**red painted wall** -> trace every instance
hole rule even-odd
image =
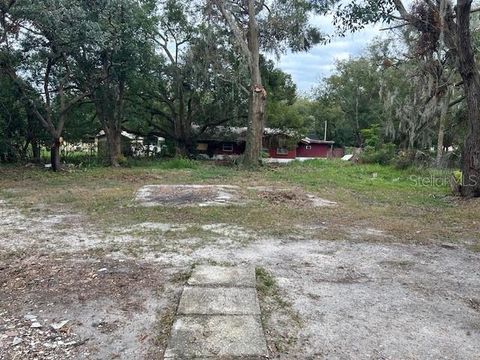
[[[289,159],[294,159],[297,157],[297,153],[296,149],[290,150],[288,152],[288,156],[287,154],[283,155],[277,154],[277,148],[269,148],[268,150],[270,158]]]
[[[327,144],[312,144],[308,145],[304,144],[300,144],[298,148],[297,149],[297,157],[301,157],[322,158],[328,158],[331,153],[331,145]],[[311,149],[307,149],[308,146],[311,146]]]
[[[199,143],[208,144],[207,150],[199,150],[199,154],[206,154],[210,156],[219,155],[240,155],[244,153],[245,149],[245,143],[225,142],[225,144],[229,144],[233,145],[233,151],[223,151],[223,143],[221,142],[203,141],[199,141]]]

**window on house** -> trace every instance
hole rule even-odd
[[[306,145],[305,148],[307,150],[311,150],[312,148],[312,146],[310,145]]]
[[[277,148],[277,152],[276,150],[277,155],[288,155],[289,151],[288,152],[288,148],[284,147],[281,147]]]
[[[233,144],[230,144],[227,143],[223,144],[222,148],[223,152],[233,152],[234,148]]]
[[[197,150],[200,151],[207,151],[208,149],[208,143],[198,143],[197,146]]]

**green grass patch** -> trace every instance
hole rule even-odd
[[[431,205],[444,206],[448,204],[441,199],[450,194],[448,183],[448,172],[426,169],[417,169],[399,170],[392,167],[373,164],[360,165],[338,160],[313,160],[302,163],[294,162],[277,171],[272,171],[267,174],[269,178],[276,181],[283,181],[305,187],[309,190],[323,192],[336,192],[342,202],[353,196],[369,202],[392,203],[410,203],[416,205]]]
[[[222,166],[209,162],[175,159],[140,162],[129,168],[116,169],[101,167],[85,169],[73,169],[56,173],[40,168],[31,168],[0,165],[0,198],[12,203],[27,216],[39,216],[64,212],[84,215],[87,226],[107,232],[113,228],[123,228],[146,222],[199,225],[223,223],[242,227],[268,237],[290,239],[301,237],[305,228],[325,225],[326,229],[310,232],[309,239],[348,240],[352,229],[375,228],[393,236],[391,241],[427,243],[439,241],[461,241],[478,235],[478,200],[458,201],[451,197],[447,183],[449,173],[428,169],[415,169],[399,170],[390,166],[354,164],[342,161],[318,160],[302,163],[296,162],[283,166],[265,166],[256,171],[249,171],[233,166]],[[208,184],[237,185],[247,204],[242,206],[233,205],[207,208],[163,206],[148,208],[138,206],[133,199],[139,187],[152,184]],[[320,197],[337,202],[338,206],[327,208],[314,208],[308,204],[274,203],[258,196],[258,192],[247,188],[257,186],[292,189],[291,191],[312,193]],[[181,236],[197,236],[206,240],[216,236],[195,227]],[[361,236],[362,241],[371,241],[367,236]],[[178,234],[169,234],[173,239]]]
[[[198,162],[190,159],[184,158],[174,158],[170,159],[128,159],[128,167],[146,168],[155,169],[172,170],[193,169],[197,169],[199,166]]]

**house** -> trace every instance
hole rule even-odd
[[[217,126],[206,131],[197,138],[196,150],[201,157],[219,160],[226,159],[232,157],[238,157],[244,153],[246,141],[246,128],[236,127],[229,127]]]
[[[333,141],[321,140],[311,139],[307,137],[302,139],[298,145],[297,150],[297,158],[324,158],[331,157],[333,153],[333,150],[335,142]]]
[[[310,159],[321,158],[343,157],[344,153],[343,149],[334,147],[335,142],[331,141],[312,139],[307,137],[303,137],[294,131],[267,128],[264,129],[263,144],[264,152],[269,156],[264,161],[282,163],[298,160],[303,161]],[[201,157],[208,159],[222,160],[230,158],[235,158],[244,153],[245,149],[247,129],[246,127],[217,127],[211,129],[198,137],[196,150]]]

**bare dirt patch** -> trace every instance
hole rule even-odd
[[[253,187],[249,189],[256,191],[258,197],[274,205],[286,205],[300,207],[328,207],[337,205],[335,202],[323,199],[311,194],[305,192],[301,189],[286,189],[266,187]]]
[[[271,191],[262,191],[258,192],[258,197],[269,202],[270,203],[276,205],[294,205],[300,207],[311,206],[315,207],[328,206],[332,206],[337,204],[327,200],[321,199],[313,195],[301,192],[297,192],[292,190],[273,190]]]
[[[249,243],[245,246],[230,243],[227,247],[216,241],[191,251],[158,256],[157,260],[178,263],[198,263],[247,264],[261,267],[271,275],[277,285],[274,295],[267,291],[261,307],[268,315],[264,324],[269,347],[275,359],[350,359],[393,358],[432,359],[445,358],[476,359],[480,349],[480,314],[476,308],[480,283],[480,255],[463,248],[449,249],[434,245],[429,246],[353,242],[310,239],[293,240],[268,238]]]
[[[31,257],[4,262],[0,266],[1,277],[0,284],[0,359],[97,359],[116,358],[121,359],[144,358],[160,358],[166,344],[158,343],[158,334],[155,330],[157,320],[172,311],[171,305],[183,283],[176,283],[175,278],[184,269],[164,269],[132,261],[55,259],[48,256],[42,257]]]
[[[402,197],[394,197],[394,190],[383,191],[388,204],[375,197],[375,193],[361,189],[353,193],[344,187],[330,189],[326,183],[313,192],[338,201],[339,206],[313,209],[303,195],[270,200],[259,198],[258,192],[283,189],[288,192],[309,193],[298,183],[251,179],[250,173],[241,173],[233,179],[211,173],[212,182],[237,184],[238,203],[248,202],[245,207],[195,208],[214,200],[207,194],[191,205],[169,204],[163,208],[147,208],[129,205],[137,187],[150,183],[181,181],[177,172],[138,180],[134,173],[122,179],[109,171],[94,177],[85,173],[68,179],[35,177],[29,180],[12,180],[3,187],[15,187],[10,193],[0,190],[10,202],[0,202],[0,359],[110,359],[158,359],[171,329],[173,313],[177,304],[176,293],[184,281],[176,278],[196,264],[251,265],[265,271],[262,310],[266,315],[264,324],[272,359],[433,359],[444,358],[477,359],[480,352],[479,272],[480,256],[478,249],[478,212],[476,208],[438,207],[438,203],[404,206]],[[199,178],[190,175],[185,181],[191,183],[207,181],[203,173]],[[57,331],[50,326],[69,320]],[[250,189],[256,185],[266,185],[266,189]],[[42,327],[33,327],[32,316]]]
[[[83,215],[76,213],[71,213],[64,210],[47,209],[38,205],[25,207],[23,212],[13,204],[9,202],[0,200],[0,236],[1,242],[0,253],[5,250],[14,251],[29,249],[33,247],[40,247],[44,250],[48,248],[59,250],[68,247],[80,249],[97,244],[100,240],[93,224],[88,224],[87,219]]]

